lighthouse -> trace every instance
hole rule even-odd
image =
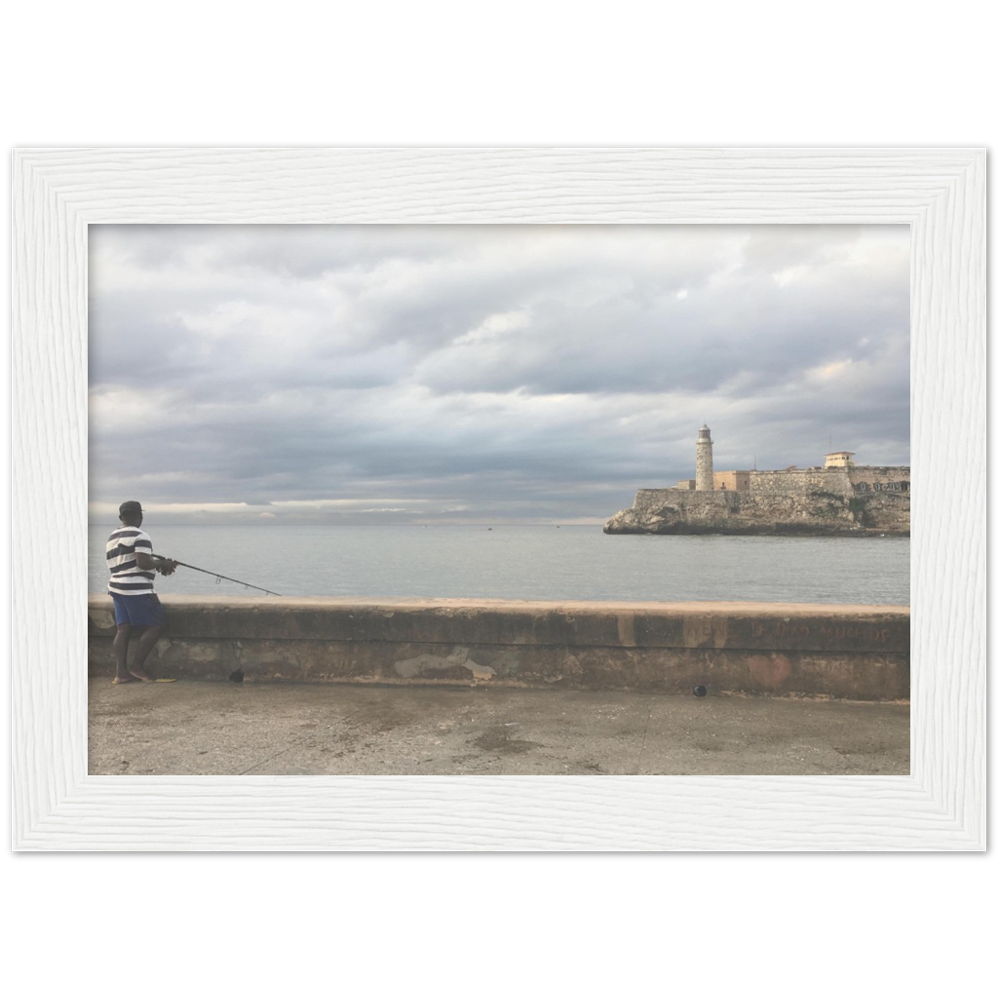
[[[707,425],[703,425],[699,431],[696,447],[696,474],[695,489],[699,491],[705,490],[710,491],[714,488],[712,442],[710,430]]]

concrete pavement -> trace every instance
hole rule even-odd
[[[350,774],[466,775],[657,774],[909,774],[909,706],[904,703],[870,703],[796,699],[501,688],[466,686],[244,683],[181,680],[171,684],[110,685],[110,677],[91,677],[89,691],[89,773],[94,774]]]

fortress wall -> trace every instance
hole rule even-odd
[[[899,492],[908,493],[910,482],[910,467],[891,467],[857,466],[849,470],[849,477],[855,492]]]
[[[756,494],[797,494],[802,496],[813,491],[824,492],[846,496],[851,495],[853,491],[848,471],[840,468],[833,469],[817,468],[776,471],[753,471],[749,473],[750,491]]]
[[[909,693],[909,611],[908,607],[696,602],[685,603],[537,602],[458,600],[185,597],[162,597],[169,625],[146,663],[154,676],[225,682],[233,670],[240,669],[248,682],[289,681],[401,684],[466,684],[547,688],[634,690],[691,694],[694,684],[704,684],[711,693],[781,694],[876,700],[906,699]],[[89,672],[94,678],[112,678],[113,605],[106,595],[89,596]]]
[[[634,507],[642,507],[653,506],[670,503],[672,501],[679,502],[679,495],[683,494],[681,498],[685,503],[689,498],[688,493],[694,491],[684,487],[677,488],[645,488],[637,490],[634,501]]]
[[[693,520],[727,517],[732,512],[739,509],[740,497],[729,491],[702,491],[682,489],[641,489],[636,493],[634,508],[645,510],[657,510],[665,507],[683,511],[684,516]]]

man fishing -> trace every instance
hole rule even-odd
[[[112,683],[119,684],[135,681],[153,681],[144,667],[145,659],[166,627],[166,614],[153,589],[154,574],[170,575],[176,570],[176,560],[154,555],[150,537],[141,530],[143,511],[138,501],[127,501],[118,508],[122,526],[110,535],[106,548],[107,565],[110,573],[109,594],[113,598],[117,630],[113,645],[116,661],[116,675]],[[127,665],[128,650],[133,628],[144,630],[137,644],[131,666]]]

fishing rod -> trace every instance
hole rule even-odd
[[[214,576],[217,581],[222,579],[239,584],[245,587],[263,591],[264,593],[276,596],[283,596],[275,592],[241,581],[179,561],[154,554],[151,557],[170,561],[175,563],[179,566],[183,566],[208,575]]]

